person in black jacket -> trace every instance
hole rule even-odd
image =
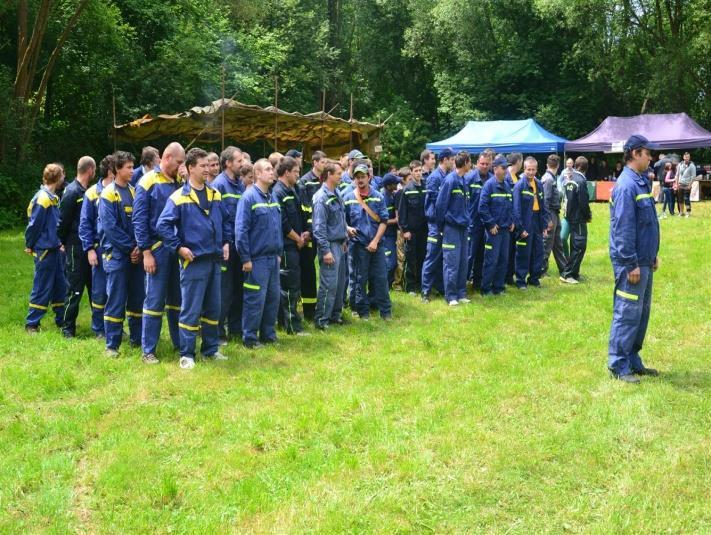
[[[423,168],[420,161],[414,161],[409,165],[412,172],[410,181],[402,188],[397,205],[398,222],[405,242],[405,279],[404,290],[413,295],[419,293],[423,263],[426,255],[427,241],[427,223],[424,206],[426,189],[422,177]]]
[[[76,321],[83,292],[86,286],[87,295],[91,296],[91,268],[86,254],[83,249],[78,233],[82,204],[84,200],[84,195],[96,172],[96,162],[89,156],[84,156],[79,159],[77,166],[77,177],[66,187],[59,205],[59,221],[57,229],[57,234],[66,253],[66,261],[65,270],[67,282],[67,291],[62,329],[63,335],[68,338],[74,337],[76,332]]]
[[[543,188],[545,206],[549,213],[550,219],[553,226],[551,230],[544,239],[543,277],[547,274],[549,265],[550,256],[552,251],[560,275],[562,273],[567,263],[567,258],[563,250],[563,244],[560,231],[560,216],[561,202],[560,193],[557,187],[557,175],[560,162],[560,157],[555,154],[550,154],[547,159],[547,169],[541,180]]]
[[[300,252],[304,247],[308,236],[305,231],[300,197],[295,188],[298,178],[300,167],[296,159],[286,155],[277,166],[276,171],[278,179],[273,189],[273,196],[280,206],[284,250],[281,256],[280,277],[280,304],[278,314],[278,322],[288,334],[298,334],[303,332],[302,319],[297,310],[297,306],[300,299],[301,283]]]
[[[566,216],[570,229],[570,255],[560,278],[562,282],[573,284],[580,282],[580,269],[585,253],[587,245],[587,225],[591,220],[592,215],[589,204],[589,199],[585,174],[588,168],[588,160],[580,155],[575,161],[575,169],[572,180],[565,185],[566,205]]]

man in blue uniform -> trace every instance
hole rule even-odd
[[[397,209],[399,225],[403,235],[405,260],[404,265],[404,290],[414,296],[420,289],[422,268],[426,254],[427,242],[427,221],[425,215],[425,186],[422,180],[422,164],[418,161],[413,161],[410,165],[412,178],[401,190]]]
[[[313,214],[313,197],[321,186],[321,176],[328,161],[325,153],[316,150],[312,155],[312,169],[301,177],[296,188],[301,202],[303,215],[305,236],[305,245],[300,251],[301,287],[301,297],[303,308],[303,315],[306,320],[313,321],[317,299],[316,270],[315,266],[316,250],[312,236]]]
[[[131,183],[135,188],[143,176],[154,170],[158,170],[161,158],[158,149],[151,146],[147,146],[142,149],[139,165],[135,168],[131,178]]]
[[[281,223],[284,245],[281,257],[280,278],[281,297],[278,318],[280,326],[289,334],[304,335],[302,319],[297,308],[300,297],[301,283],[300,251],[305,245],[304,219],[299,195],[295,189],[300,168],[296,159],[286,155],[277,166],[276,173],[278,178],[272,193],[275,199],[279,203],[281,212]]]
[[[207,152],[199,148],[193,148],[186,153],[185,163],[189,178],[187,182],[170,196],[157,222],[157,230],[165,245],[180,256],[180,286],[182,303],[179,321],[180,337],[180,369],[191,369],[195,366],[196,340],[198,331],[202,336],[201,353],[206,358],[214,360],[227,360],[226,356],[218,351],[218,326],[220,314],[220,265],[223,260],[228,260],[230,249],[229,243],[232,230],[225,216],[226,212],[221,201],[221,194],[207,183],[209,173]]]
[[[79,235],[83,249],[87,256],[91,269],[91,307],[92,313],[91,328],[97,338],[105,338],[103,317],[106,301],[106,276],[99,251],[99,246],[102,234],[101,227],[98,217],[99,199],[104,188],[114,181],[114,161],[112,155],[108,155],[99,163],[99,181],[86,191],[82,205],[79,226]]]
[[[445,299],[451,307],[471,302],[466,296],[467,266],[468,255],[467,232],[470,224],[467,203],[467,195],[464,177],[471,169],[471,158],[467,151],[458,152],[454,159],[455,169],[447,175],[442,184],[437,197],[435,207],[435,218],[438,230],[442,235],[443,277]]]
[[[346,283],[347,237],[355,235],[355,230],[346,226],[344,203],[337,190],[343,172],[339,163],[328,163],[324,166],[323,175],[324,179],[321,187],[313,197],[313,239],[316,244],[319,263],[319,283],[314,321],[316,327],[322,331],[332,324],[340,325],[344,323],[342,316],[343,299]]]
[[[513,194],[514,187],[519,182],[519,176],[523,162],[523,155],[519,152],[512,152],[507,157],[508,165],[505,179]],[[515,258],[516,242],[515,235],[512,235],[510,240],[507,271],[506,274],[506,284],[514,285]]]
[[[515,185],[513,191],[513,202],[514,220],[517,232],[516,243],[515,264],[516,284],[519,289],[524,290],[530,285],[539,288],[543,262],[543,238],[549,230],[550,221],[544,201],[542,184],[536,176],[538,165],[536,158],[528,156],[524,162],[524,175]]]
[[[422,302],[429,302],[432,289],[435,288],[440,294],[444,293],[442,274],[442,238],[435,217],[435,205],[441,185],[445,177],[453,168],[454,153],[451,149],[445,148],[439,154],[439,166],[426,178],[425,214],[428,224],[427,250],[422,270]]]
[[[114,155],[115,181],[103,188],[99,202],[99,217],[102,227],[101,249],[103,256],[103,264],[107,279],[107,299],[104,311],[104,328],[106,339],[106,355],[113,358],[118,357],[122,339],[124,318],[128,315],[129,335],[131,346],[139,346],[141,342],[141,306],[144,296],[143,271],[140,262],[140,250],[135,241],[132,218],[133,214],[134,188],[129,184],[133,171],[133,155],[118,150]]]
[[[230,244],[230,253],[228,259],[222,264],[221,287],[221,309],[219,330],[221,346],[227,344],[228,339],[233,338],[241,340],[242,336],[243,280],[242,262],[237,251],[234,236]],[[222,152],[220,158],[222,170],[211,185],[221,193],[222,205],[225,209],[228,223],[234,228],[238,203],[241,199],[245,189],[244,184],[240,178],[240,171],[243,164],[243,153],[238,147],[228,146]]]
[[[613,377],[629,383],[638,383],[641,375],[657,376],[658,371],[644,366],[639,353],[642,348],[650,316],[653,280],[653,274],[659,266],[658,254],[660,241],[659,225],[650,184],[645,175],[651,159],[650,150],[655,147],[642,135],[632,135],[624,145],[624,158],[626,165],[616,183],[610,202],[610,225],[609,248],[615,279],[613,299],[613,313],[609,344],[609,354],[608,367]]]
[[[180,313],[180,289],[178,265],[176,251],[166,246],[157,231],[157,221],[166,205],[168,198],[181,187],[178,172],[185,159],[185,151],[179,143],[171,143],[164,150],[158,171],[150,171],[141,178],[136,189],[136,195],[133,219],[136,241],[142,253],[143,265],[145,273],[145,299],[143,304],[142,361],[147,364],[157,364],[156,350],[161,331],[163,311],[166,310],[170,335],[174,348],[179,348],[180,344],[178,325],[178,317]]]
[[[349,247],[353,271],[352,308],[362,320],[368,319],[370,312],[370,299],[373,301],[383,320],[389,320],[393,312],[389,294],[385,249],[381,241],[387,227],[388,213],[383,197],[378,191],[370,187],[370,179],[367,165],[359,164],[353,170],[354,187],[345,193],[343,197],[346,213],[346,223],[358,231],[351,239]],[[370,298],[368,292],[368,284],[372,285]]]
[[[505,280],[508,261],[509,243],[514,228],[513,219],[513,202],[511,190],[505,178],[507,162],[503,157],[494,161],[493,167],[495,179],[487,181],[481,190],[478,213],[486,232],[485,237],[483,269],[481,287],[482,296],[502,294],[505,290]]]
[[[488,152],[481,152],[477,159],[476,168],[470,171],[465,177],[465,183],[468,191],[469,201],[469,215],[470,223],[468,235],[469,239],[467,272],[476,290],[481,287],[484,251],[484,227],[478,214],[480,194],[483,186],[488,180],[493,179],[493,175],[490,171],[491,159]]]
[[[59,219],[58,203],[59,199],[56,193],[64,181],[64,170],[58,164],[50,164],[45,167],[43,174],[43,185],[30,201],[27,211],[29,221],[25,233],[25,252],[34,258],[35,270],[25,327],[27,332],[33,334],[39,332],[41,319],[50,307],[54,310],[56,326],[62,327],[64,313],[64,300],[66,292],[66,284],[60,252],[61,243],[57,234],[57,226]]]
[[[388,285],[392,287],[397,266],[397,235],[398,225],[396,212],[395,193],[398,185],[401,181],[400,177],[391,173],[387,173],[382,180],[382,187],[380,191],[388,211],[387,228],[382,240],[385,249]]]
[[[242,331],[244,345],[249,349],[260,347],[262,343],[273,343],[277,341],[275,326],[280,298],[279,268],[283,246],[280,208],[279,204],[270,192],[274,179],[274,171],[269,161],[261,158],[254,165],[254,185],[246,190],[238,207],[235,228],[237,250],[243,263],[244,279],[244,297]]]

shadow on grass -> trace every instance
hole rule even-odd
[[[659,380],[666,382],[672,385],[677,389],[692,392],[707,392],[711,387],[711,372],[703,371],[674,371],[666,372],[661,370]]]

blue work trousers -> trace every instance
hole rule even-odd
[[[319,282],[315,312],[314,321],[317,326],[325,326],[331,321],[338,321],[341,317],[346,281],[346,267],[348,257],[343,249],[343,242],[334,241],[330,243],[330,250],[335,260],[333,264],[326,264],[323,260],[323,251],[318,251],[319,265]]]
[[[103,316],[107,298],[106,287],[106,275],[103,265],[103,259],[101,255],[97,254],[98,265],[91,267],[91,311],[92,309],[91,325],[92,331],[97,335],[105,336],[104,329],[104,321]]]
[[[504,291],[507,267],[508,263],[509,245],[512,234],[506,229],[499,228],[497,234],[493,235],[487,230],[485,236],[483,271],[481,286],[481,292],[484,294],[491,292],[498,294]]]
[[[525,239],[519,235],[516,239],[515,250],[515,265],[516,285],[519,287],[524,287],[528,284],[535,286],[540,286],[540,277],[542,270],[544,252],[542,232],[542,221],[540,213],[534,212],[531,231]]]
[[[244,283],[242,329],[243,342],[249,345],[259,342],[271,342],[276,341],[276,335],[275,326],[280,300],[279,261],[278,256],[266,256],[252,260],[252,271],[244,274]]]
[[[653,273],[651,266],[640,266],[640,281],[634,285],[627,280],[627,269],[622,266],[613,263],[613,269],[615,277],[615,284],[613,298],[613,313],[608,350],[609,355],[608,368],[617,375],[627,375],[640,370],[644,367],[639,352],[642,348],[650,316],[652,295]]]
[[[242,262],[236,249],[234,244],[230,244],[229,260],[222,263],[221,270],[221,309],[219,331],[221,337],[233,336],[241,338],[242,332],[243,292],[244,275],[242,269]]]
[[[422,270],[422,282],[421,286],[423,295],[429,295],[434,287],[439,293],[444,294],[443,276],[442,237],[435,223],[428,223],[427,247],[424,264]]]
[[[181,340],[178,325],[178,320],[181,309],[181,291],[179,267],[179,260],[177,254],[164,245],[160,245],[153,252],[156,265],[156,270],[154,274],[145,274],[145,298],[143,304],[142,350],[144,354],[154,354],[159,340],[162,324],[163,312],[166,311],[171,340],[174,348],[179,348]]]
[[[397,268],[397,235],[384,235],[381,240],[380,247],[384,248],[384,252],[386,261],[387,275],[388,287],[390,288],[394,282],[395,272]]]
[[[469,255],[467,268],[468,278],[472,280],[473,286],[476,288],[481,286],[482,282],[484,255],[485,231],[484,227],[479,221],[470,226],[468,234],[469,236]]]
[[[352,266],[354,270],[354,292],[355,302],[350,305],[361,318],[368,317],[370,312],[370,298],[379,311],[382,317],[391,317],[392,309],[387,278],[387,270],[385,249],[381,243],[375,252],[369,252],[361,242],[352,242],[350,249],[352,256]],[[368,295],[368,284],[372,285],[370,297]]]
[[[26,326],[34,327],[39,326],[41,320],[51,306],[55,314],[55,324],[60,327],[63,323],[64,311],[64,302],[66,294],[66,280],[62,258],[58,249],[52,250],[38,250],[33,253],[35,268],[32,288],[29,300],[28,313],[26,319]]]
[[[468,260],[468,248],[467,229],[463,227],[458,227],[446,224],[443,231],[442,247],[443,266],[444,292],[446,301],[458,300],[466,297],[467,266]]]
[[[128,315],[129,335],[132,345],[140,345],[141,340],[142,320],[141,306],[144,299],[144,276],[142,263],[135,264],[131,263],[128,257],[104,257],[104,268],[107,279],[107,299],[104,311],[104,328],[106,339],[106,348],[117,349],[121,346],[124,319]]]
[[[180,264],[180,279],[181,307],[178,325],[180,338],[179,345],[181,357],[195,358],[197,336],[199,332],[202,338],[201,353],[205,356],[212,356],[218,350],[218,327],[220,315],[220,264],[216,258],[212,257],[197,258],[192,262]]]

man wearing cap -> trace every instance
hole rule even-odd
[[[299,170],[302,168],[303,160],[303,153],[295,149],[291,149],[284,155],[290,157],[294,159],[297,163]]]
[[[445,148],[439,154],[439,165],[428,177],[426,181],[425,208],[425,214],[428,224],[427,249],[426,255],[422,270],[422,302],[429,302],[433,286],[439,293],[444,294],[444,289],[442,275],[442,237],[436,221],[435,206],[441,185],[445,177],[452,169],[454,158],[454,153],[450,148]]]
[[[352,180],[352,175],[354,167],[356,166],[359,160],[363,160],[365,157],[361,151],[357,149],[352,149],[348,154],[348,165],[347,169],[344,168],[341,178],[339,186],[339,190],[342,191],[346,189],[351,184]]]
[[[508,260],[509,244],[514,227],[513,218],[513,202],[511,189],[505,179],[507,163],[505,158],[497,158],[494,162],[493,167],[495,179],[487,181],[482,188],[480,196],[478,214],[486,231],[484,249],[484,255],[481,291],[483,296],[500,294],[504,292],[506,272]]]
[[[398,220],[405,244],[404,290],[411,294],[415,294],[420,290],[422,269],[425,258],[427,246],[427,220],[425,216],[425,188],[422,178],[422,164],[418,161],[413,161],[410,165],[412,172],[412,179],[402,188],[398,208]]]
[[[435,206],[435,219],[442,236],[443,276],[446,302],[451,306],[470,302],[466,295],[468,248],[467,243],[467,231],[469,224],[466,187],[464,177],[471,170],[471,159],[468,152],[462,151],[457,154],[454,160],[455,170],[449,173],[444,180],[438,194]]]
[[[376,190],[370,187],[368,165],[360,164],[353,169],[354,187],[343,196],[346,214],[346,223],[358,231],[351,239],[349,247],[349,254],[352,259],[353,282],[351,307],[362,320],[366,320],[370,313],[370,299],[372,299],[382,318],[387,321],[391,318],[392,310],[388,287],[385,249],[381,240],[387,228],[388,212],[382,195]],[[372,297],[369,299],[368,290],[369,284]]]
[[[639,383],[639,375],[657,376],[658,371],[644,366],[639,353],[642,348],[650,316],[653,279],[653,274],[659,266],[658,254],[660,241],[659,225],[650,184],[645,175],[651,159],[650,150],[655,148],[643,135],[632,135],[624,145],[624,160],[626,165],[612,191],[610,203],[610,226],[609,249],[615,280],[613,299],[613,314],[610,334],[608,367],[613,377],[628,383]]]
[[[301,285],[301,296],[304,319],[313,321],[317,297],[316,273],[315,262],[316,252],[312,237],[313,209],[313,197],[321,186],[321,175],[328,160],[325,153],[320,151],[315,151],[312,155],[312,169],[300,178],[296,188],[299,195],[303,215],[305,244],[300,251]]]
[[[396,212],[395,194],[398,185],[401,181],[400,177],[392,173],[387,173],[382,180],[382,187],[379,191],[383,197],[388,213],[387,224],[387,228],[382,240],[385,249],[387,272],[388,286],[392,287],[397,266],[397,232],[398,226]]]
[[[484,251],[484,227],[478,214],[480,193],[484,184],[495,176],[490,172],[491,159],[488,153],[482,152],[477,159],[476,168],[471,170],[465,177],[465,183],[468,191],[469,201],[468,205],[470,224],[468,231],[469,240],[468,247],[468,259],[467,270],[468,278],[472,278],[473,288],[477,289],[481,286]]]

